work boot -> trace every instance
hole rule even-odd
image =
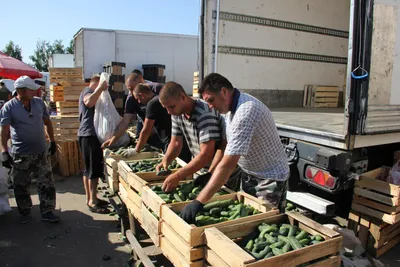
[[[54,213],[50,211],[44,214],[42,214],[42,221],[53,223],[55,223],[60,221],[60,217],[53,214]]]

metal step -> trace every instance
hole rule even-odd
[[[335,209],[335,203],[332,202],[319,197],[309,193],[301,192],[294,192],[288,191],[287,194],[287,200],[293,203],[308,209],[319,214],[323,215],[330,216],[334,215]]]

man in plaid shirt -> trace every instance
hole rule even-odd
[[[180,84],[173,82],[167,82],[160,91],[159,100],[163,107],[171,114],[172,126],[171,140],[163,160],[157,167],[157,172],[162,168],[167,171],[167,166],[178,156],[182,148],[184,139],[186,140],[193,158],[187,165],[169,176],[165,181],[163,185],[163,190],[168,192],[177,187],[180,181],[194,174],[202,168],[206,168],[210,172],[196,178],[195,184],[200,184],[212,175],[210,174],[221,159],[223,155],[223,150],[226,144],[224,129],[224,121],[220,114],[208,106],[207,103],[199,99],[194,99],[188,96]]]
[[[225,184],[235,191],[241,190],[253,195],[264,199],[277,206],[282,210],[285,204],[288,177],[290,173],[286,155],[270,111],[264,104],[257,99],[236,89],[225,77],[216,73],[211,73],[204,79],[199,92],[207,103],[225,116],[227,144],[222,160],[213,171],[212,176],[206,186],[195,200],[187,206],[181,213],[181,217],[189,223],[193,223],[196,215],[207,201]]]

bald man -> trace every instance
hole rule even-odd
[[[142,76],[132,72],[126,80],[125,84],[128,90],[129,90],[129,94],[126,100],[124,114],[123,118],[119,124],[115,133],[113,137],[103,143],[102,148],[107,147],[112,145],[122,136],[129,126],[132,121],[137,117],[137,126],[139,131],[137,133],[138,137],[140,135],[140,131],[143,126],[143,122],[145,121],[146,110],[146,106],[139,103],[135,98],[133,94],[135,87],[139,84],[145,83],[155,95],[158,95],[163,85],[159,83],[146,83]],[[153,146],[164,150],[165,144],[159,139],[155,133],[153,133],[146,142]]]

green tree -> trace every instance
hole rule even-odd
[[[69,46],[65,49],[65,53],[70,54],[74,54],[74,40],[72,39],[69,44]]]
[[[49,58],[54,54],[64,54],[68,52],[69,47],[65,48],[62,42],[62,40],[55,40],[52,44],[48,41],[44,40],[38,40],[37,43],[35,51],[34,49],[34,54],[29,57],[31,59],[34,64],[35,68],[39,70],[39,71],[46,72],[48,71],[49,63]]]
[[[17,45],[15,45],[13,41],[9,41],[9,42],[5,47],[3,51],[3,53],[7,54],[7,55],[22,61],[22,56],[21,52],[22,52],[20,47]]]

